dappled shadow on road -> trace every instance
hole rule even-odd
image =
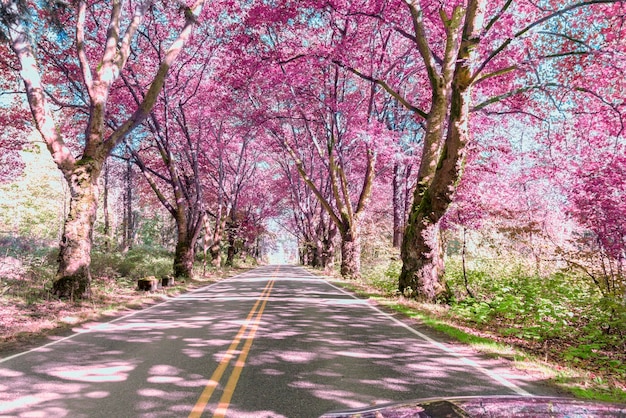
[[[23,416],[140,416],[160,417],[187,416],[241,328],[251,321],[247,316],[271,276],[275,281],[229,410],[229,417],[299,417],[316,416],[329,410],[393,401],[435,396],[487,394],[510,394],[511,390],[499,384],[479,369],[408,332],[404,327],[368,306],[366,301],[355,299],[300,269],[268,266],[181,296],[165,304],[104,324],[85,324],[79,331],[83,334],[0,364],[0,415]],[[218,384],[214,399],[208,400],[207,411],[215,409],[230,368]]]

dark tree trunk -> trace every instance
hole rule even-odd
[[[462,173],[462,168],[465,158],[467,142],[469,138],[470,87],[472,83],[471,60],[470,53],[479,41],[485,2],[470,2],[463,22],[462,37],[458,32],[454,35],[460,43],[458,51],[454,58],[454,72],[446,77],[451,83],[450,87],[443,90],[444,94],[433,95],[433,104],[427,122],[427,134],[432,127],[434,144],[442,132],[443,118],[447,112],[446,136],[440,151],[428,157],[425,148],[420,167],[420,175],[402,245],[403,268],[399,280],[399,290],[416,298],[431,302],[449,298],[444,281],[443,257],[438,228],[439,221],[445,214],[452,200]],[[436,168],[431,181],[427,181],[431,174],[426,175],[428,166]],[[451,28],[462,21],[459,15],[451,20]],[[438,98],[446,101],[437,103]],[[433,77],[431,83],[439,77]],[[437,89],[435,82],[433,92]]]
[[[222,214],[222,210],[220,209],[217,216],[211,245],[209,249],[212,261],[211,262],[214,267],[220,267],[222,263],[222,255],[221,247],[226,221],[225,217]]]
[[[64,224],[64,228],[60,244],[59,260],[59,268],[53,286],[53,293],[62,298],[78,299],[90,296],[90,287],[91,277],[90,268],[93,237],[93,228],[96,218],[98,199],[98,188],[97,183],[100,167],[93,159],[83,164],[79,164],[72,174],[69,184],[71,195],[69,213]]]
[[[186,278],[192,278],[198,239],[203,225],[205,221],[205,213],[196,208],[190,210],[182,205],[174,212],[177,230],[177,240],[173,268],[175,277]]]
[[[180,207],[175,217],[178,231],[174,262],[174,273],[175,277],[188,278],[193,278],[193,270],[199,236],[206,219],[206,213],[200,213],[197,209],[191,213]]]
[[[226,265],[233,266],[236,253],[237,253],[236,246],[236,226],[230,221],[227,227],[228,235],[228,245],[227,254]]]
[[[214,240],[209,250],[211,258],[211,264],[215,267],[220,267],[222,262],[221,251],[221,236],[218,240]]]
[[[107,253],[111,251],[111,233],[110,220],[108,199],[109,181],[109,164],[105,163],[104,179],[103,202],[104,229],[104,249]]]
[[[407,228],[402,247],[402,255],[403,265],[399,280],[399,290],[406,296],[429,302],[447,298],[444,277],[444,268],[443,251],[440,238],[438,225],[419,213],[415,213],[410,221],[411,227]]]
[[[359,232],[348,232],[342,236],[341,247],[341,256],[342,254],[340,270],[342,277],[349,279],[360,279],[361,257],[361,244]]]
[[[392,243],[394,248],[400,248],[404,231],[404,206],[405,208],[403,188],[401,187],[403,170],[398,162],[394,166],[394,173],[392,185],[393,187],[393,239]]]
[[[124,213],[123,228],[122,252],[126,252],[132,248],[134,234],[133,231],[134,225],[132,203],[133,194],[132,187],[132,163],[130,158],[127,163],[127,167],[125,175]]]
[[[335,246],[333,242],[325,243],[322,252],[321,261],[321,265],[325,272],[329,272],[333,270],[334,264]]]
[[[299,261],[301,265],[308,265],[308,254],[305,248],[306,247],[301,246],[299,249]]]
[[[205,276],[207,271],[207,264],[209,252],[209,235],[210,231],[209,222],[207,218],[205,218],[204,228],[203,243],[203,276]]]
[[[335,248],[335,237],[337,232],[337,228],[334,224],[330,223],[328,227],[322,242],[321,265],[323,267],[325,272],[331,272],[334,266]]]
[[[186,232],[181,233],[179,232],[175,251],[174,266],[174,276],[178,278],[193,278],[193,268],[195,257],[195,243],[191,243]]]
[[[226,265],[229,266],[234,266],[234,261],[236,253],[235,244],[234,239],[229,239],[229,245],[227,251]]]
[[[317,238],[314,245],[308,245],[308,249],[311,255],[311,267],[322,267],[322,241],[318,238]]]

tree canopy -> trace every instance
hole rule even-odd
[[[88,296],[92,245],[98,216],[105,216],[105,236],[112,237],[108,199],[120,199],[127,244],[132,237],[134,201],[171,220],[175,257],[173,272],[178,277],[191,277],[199,250],[217,266],[246,254],[259,256],[276,236],[272,224],[298,241],[300,261],[331,269],[337,260],[342,276],[361,278],[361,256],[370,250],[372,239],[398,251],[402,264],[396,287],[402,295],[427,301],[448,301],[455,295],[446,283],[445,258],[462,230],[504,237],[532,258],[539,275],[547,261],[581,271],[608,294],[625,296],[626,228],[624,224],[626,175],[624,128],[625,4],[620,0],[562,1],[463,0],[443,2],[402,0],[243,2],[171,2],[79,1],[66,4],[6,0],[0,7],[2,113],[2,182],[13,183],[21,174],[20,150],[30,147],[26,132],[35,128],[68,186],[69,205],[60,239],[59,266],[53,289],[60,297]]]

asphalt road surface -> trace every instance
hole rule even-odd
[[[329,411],[425,397],[508,394],[529,395],[548,395],[545,387],[522,373],[508,368],[506,362],[482,357],[462,345],[436,342],[428,331],[403,322],[380,310],[371,302],[356,298],[301,268],[290,266],[265,266],[106,323],[84,325],[72,335],[57,339],[36,349],[0,359],[0,416],[83,417],[315,417]]]

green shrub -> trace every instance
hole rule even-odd
[[[92,274],[95,278],[100,277],[118,278],[122,277],[134,279],[149,276],[162,277],[172,273],[173,263],[173,259],[172,254],[162,249],[146,247],[137,247],[125,253],[105,253],[95,252],[92,256]]]
[[[451,259],[447,264],[447,281],[455,296],[450,307],[451,314],[470,322],[499,329],[502,334],[540,343],[553,340],[568,347],[559,354],[564,360],[572,362],[591,361],[598,367],[626,374],[624,346],[626,339],[626,307],[622,301],[610,296],[603,296],[594,285],[584,278],[570,272],[560,271],[544,277],[526,273],[524,265],[508,262],[474,261],[466,271],[465,280],[459,260]],[[467,296],[466,281],[474,297]]]

